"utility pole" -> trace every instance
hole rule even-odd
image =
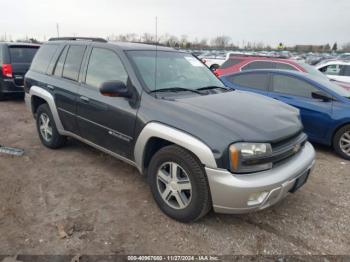
[[[57,37],[59,37],[59,25],[60,24],[56,23]]]

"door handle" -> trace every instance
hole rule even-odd
[[[80,99],[85,102],[89,102],[91,100],[89,98],[84,96],[80,96]]]
[[[55,88],[55,87],[51,85],[47,85],[47,88],[51,89],[49,90],[54,90]]]

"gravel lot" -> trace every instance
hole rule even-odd
[[[317,146],[317,163],[313,174],[306,185],[296,193],[290,195],[278,205],[263,211],[246,215],[222,215],[211,213],[203,219],[193,224],[181,224],[166,217],[156,206],[145,180],[134,168],[77,141],[71,139],[65,148],[57,150],[46,149],[40,142],[36,132],[34,122],[23,101],[0,101],[0,144],[25,149],[25,156],[19,157],[0,154],[0,254],[124,254],[306,254],[350,254],[350,162],[340,159],[328,148]],[[62,238],[66,232],[68,237]]]

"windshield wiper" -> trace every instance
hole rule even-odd
[[[157,89],[150,91],[150,93],[161,92],[176,92],[187,91],[203,95],[203,93],[197,90],[184,88],[180,87],[173,87],[171,88],[167,88]]]
[[[205,86],[207,87],[202,87],[195,90],[207,90],[218,89],[222,89],[227,91],[231,90],[230,88],[218,86]]]

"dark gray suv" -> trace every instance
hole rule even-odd
[[[283,103],[259,95],[227,89],[204,64],[190,54],[159,46],[129,43],[109,43],[103,39],[65,38],[53,39],[42,46],[33,61],[32,65],[25,78],[26,100],[35,118],[40,139],[45,146],[55,148],[62,146],[68,137],[73,137],[135,166],[141,174],[146,175],[153,195],[161,210],[172,218],[184,222],[193,221],[203,216],[212,208],[217,212],[228,213],[241,213],[263,209],[276,203],[290,192],[294,192],[306,182],[314,163],[315,152],[303,131],[298,110]]]

